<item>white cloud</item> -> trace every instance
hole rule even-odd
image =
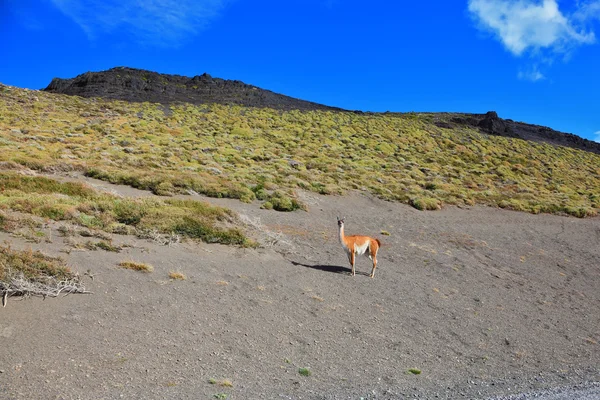
[[[545,78],[545,76],[541,73],[536,65],[533,66],[527,69],[523,69],[518,72],[518,78],[524,80],[535,82],[546,79]]]
[[[560,11],[556,0],[545,0],[541,1],[527,0],[469,0],[468,7],[471,14],[481,28],[493,33],[512,54],[519,56],[528,51],[535,53],[546,50],[556,53],[567,53],[577,46],[596,42],[594,32],[585,30],[582,23],[600,11],[600,1],[584,2],[578,2],[579,8],[572,15],[567,15]]]
[[[574,49],[580,46],[596,43],[596,37],[591,27],[591,22],[596,19],[600,19],[600,0],[575,0],[569,13],[560,10],[557,0],[468,0],[468,9],[473,19],[481,30],[489,32],[499,40],[509,52],[518,57],[526,56],[526,66],[522,68],[517,75],[519,79],[535,82],[546,80],[545,74],[541,72],[539,66],[547,66],[553,63],[557,57],[561,57],[565,62],[570,59]]]
[[[600,19],[600,0],[590,0],[588,1],[577,1],[577,9],[573,16],[576,20],[584,22],[594,19]]]
[[[596,142],[600,143],[600,130],[595,132],[594,133],[593,135],[596,137],[591,140],[594,140]]]
[[[61,0],[51,0],[54,5],[63,13],[79,25],[89,38],[93,39],[103,34],[114,33],[118,30],[124,29],[140,42],[147,44],[168,46],[179,44],[188,37],[195,35],[205,28],[215,18],[231,0]]]

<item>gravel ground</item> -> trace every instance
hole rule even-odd
[[[496,397],[490,400],[527,400],[531,399],[546,400],[596,400],[600,399],[600,384],[598,383],[586,385],[556,388],[526,393]]]
[[[209,200],[235,209],[248,224],[251,233],[265,244],[257,250],[187,242],[167,246],[131,237],[114,235],[113,243],[128,245],[122,253],[68,250],[71,242],[89,240],[81,237],[62,238],[55,230],[51,243],[32,243],[1,233],[15,248],[33,248],[64,257],[72,268],[81,273],[92,295],[73,295],[52,299],[11,299],[0,314],[0,399],[171,399],[445,399],[599,399],[600,356],[600,220],[526,214],[482,207],[467,209],[448,207],[438,212],[425,212],[358,194],[326,197],[303,193],[304,200],[311,206],[308,212],[280,213],[225,199]],[[383,242],[375,279],[369,279],[369,260],[358,258],[356,277],[349,276],[350,267],[337,239],[336,215],[346,217],[346,232],[375,236]],[[151,274],[118,269],[117,263],[128,258],[155,266]],[[93,185],[130,196],[147,196],[145,192],[88,180]],[[174,282],[167,277],[170,271],[182,272],[188,279]],[[307,377],[300,373],[302,367],[311,372]]]

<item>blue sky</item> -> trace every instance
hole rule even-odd
[[[199,75],[206,72],[216,77],[235,79],[280,93],[333,106],[369,111],[453,111],[482,113],[494,109],[501,117],[548,126],[600,142],[600,0],[486,0],[442,1],[259,0],[0,0],[0,83],[34,89],[44,88],[53,77],[70,78],[84,72],[126,66],[189,76]]]

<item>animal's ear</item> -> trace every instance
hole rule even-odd
[[[339,216],[336,216],[338,223],[340,220]]]

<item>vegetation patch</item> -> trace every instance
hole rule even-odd
[[[116,246],[109,242],[105,241],[100,241],[96,243],[95,242],[94,247],[97,249],[101,249],[107,251],[119,253],[122,249],[122,247],[120,246]]]
[[[414,198],[410,200],[410,204],[414,207],[419,210],[437,210],[441,209],[441,201],[437,199],[429,197],[420,197],[418,198]]]
[[[135,271],[146,272],[148,273],[153,271],[154,269],[152,265],[147,264],[133,261],[129,260],[130,261],[123,261],[119,263],[119,266],[123,268],[133,270]]]
[[[307,206],[301,202],[296,198],[294,194],[290,193],[286,193],[282,191],[276,191],[269,195],[264,195],[267,200],[261,207],[265,209],[273,209],[279,211],[293,211],[301,209],[307,211]]]
[[[198,193],[211,197],[225,197],[247,201],[260,200],[266,210],[291,211],[307,208],[295,196],[298,189],[332,195],[351,190],[365,191],[387,200],[403,202],[423,210],[437,210],[444,204],[481,204],[534,213],[559,213],[582,217],[597,215],[600,207],[600,155],[575,149],[484,134],[471,126],[452,123],[469,117],[463,114],[393,113],[382,114],[322,111],[286,111],[217,104],[164,106],[157,104],[83,98],[26,90],[5,86],[0,94],[0,131],[7,133],[0,143],[0,168],[4,170],[68,171],[79,170],[91,177],[151,191],[164,196],[185,193]],[[23,190],[45,196],[94,197],[93,191],[77,185],[56,188],[54,183],[31,179],[22,189],[3,182],[4,191]],[[34,207],[38,214],[53,219],[72,218],[73,206],[49,201]],[[145,216],[123,209],[122,224],[137,225]],[[81,222],[89,225],[102,224],[102,220],[84,217]],[[208,240],[230,240],[208,233]],[[182,232],[201,232],[196,228],[185,227]]]
[[[183,273],[174,271],[170,271],[168,275],[170,279],[175,280],[186,280],[187,278]]]
[[[151,231],[166,235],[177,234],[211,243],[218,243],[245,246],[255,245],[240,229],[234,226],[237,222],[236,214],[225,208],[212,206],[207,203],[193,200],[164,199],[150,198],[136,199],[122,198],[106,193],[99,192],[83,184],[77,183],[61,182],[43,177],[30,177],[7,171],[0,173],[0,209],[22,212],[58,221],[67,221],[94,230],[101,230],[113,233],[133,233],[142,236]],[[98,245],[108,251],[116,251],[117,248],[108,243]],[[6,225],[8,220],[3,216],[0,223]]]
[[[208,380],[210,384],[216,385],[224,387],[233,387],[233,383],[228,379],[217,380],[213,378],[212,378]]]
[[[11,296],[45,296],[55,297],[60,294],[77,293],[87,293],[78,276],[69,269],[62,259],[48,256],[38,251],[18,251],[6,246],[0,246],[0,294],[3,298],[3,305],[6,305],[7,298]]]

